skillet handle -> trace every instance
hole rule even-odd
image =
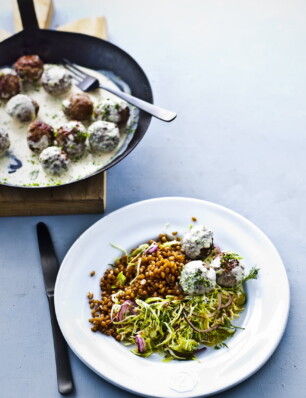
[[[21,19],[23,27],[23,29],[32,28],[39,28],[38,22],[35,9],[34,6],[34,1],[32,0],[17,0]]]

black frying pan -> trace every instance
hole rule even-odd
[[[134,59],[123,50],[107,41],[83,34],[63,32],[39,29],[34,7],[33,0],[18,0],[19,9],[24,30],[16,34],[0,43],[0,66],[9,65],[13,64],[20,56],[29,54],[37,54],[47,63],[61,63],[63,58],[67,58],[75,63],[92,69],[101,70],[108,70],[119,76],[130,86],[132,95],[151,103],[153,103],[153,97],[150,84],[144,72]],[[133,150],[143,137],[151,121],[151,116],[140,110],[138,126],[126,150],[106,166],[92,175],[99,173],[115,165],[125,157]]]

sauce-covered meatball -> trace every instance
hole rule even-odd
[[[187,262],[182,269],[180,279],[180,284],[185,294],[192,295],[201,295],[206,293],[210,291],[215,287],[216,283],[216,273],[214,269],[210,268],[206,268],[201,260]]]
[[[96,120],[102,120],[111,122],[116,124],[120,127],[126,124],[130,114],[129,108],[125,102],[118,100],[106,99],[98,103],[94,111],[94,116]]]
[[[68,170],[69,160],[67,154],[59,147],[52,146],[47,148],[42,151],[39,157],[39,161],[43,168],[46,173],[55,176],[60,176]]]
[[[72,121],[67,123],[58,129],[56,133],[56,137],[57,145],[63,148],[72,159],[76,159],[82,156],[84,152],[86,147],[85,142],[86,142],[87,134],[85,128],[81,122],[77,121]]]
[[[114,123],[103,121],[97,121],[92,124],[88,129],[89,137],[89,145],[92,152],[97,153],[110,152],[114,150],[118,146],[120,139],[120,135],[118,127]]]
[[[21,122],[27,122],[31,121],[36,118],[39,108],[39,106],[37,102],[29,96],[21,94],[18,94],[9,100],[6,106],[6,110],[9,115],[17,120]]]
[[[182,249],[190,259],[197,259],[206,256],[211,248],[213,247],[213,232],[209,229],[202,225],[197,226],[193,226],[189,231],[187,231],[184,235],[182,239]]]
[[[63,67],[57,66],[52,66],[46,70],[43,74],[42,79],[42,84],[44,88],[48,93],[52,95],[57,96],[67,93],[70,89],[72,85],[72,80],[71,76]]]
[[[223,287],[234,287],[243,280],[244,276],[244,266],[241,262],[241,257],[234,253],[228,252],[223,252],[218,256],[211,262],[210,266],[216,270],[216,278],[217,284]]]
[[[29,125],[28,129],[27,138],[27,142],[30,149],[35,153],[39,153],[46,148],[53,144],[54,136],[54,132],[53,127],[48,124],[41,121],[35,121]]]
[[[20,78],[26,80],[24,81],[33,82],[39,80],[42,75],[44,65],[42,61],[38,55],[27,55],[19,58],[16,62],[14,66],[15,70],[20,77]]]
[[[9,136],[6,130],[2,128],[0,128],[0,157],[4,155],[10,146],[10,143]]]
[[[13,70],[7,69],[2,69],[4,70],[0,70],[0,99],[4,99],[5,100],[10,98],[16,95],[20,92],[21,88],[20,80],[19,78]]]
[[[68,118],[75,120],[82,121],[90,119],[92,115],[93,111],[93,102],[87,94],[83,93],[78,93],[72,95],[62,103],[63,111]]]

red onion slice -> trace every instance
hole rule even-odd
[[[121,306],[119,311],[117,314],[117,319],[119,322],[123,320],[129,312],[130,313],[134,314],[134,308],[138,306],[137,305],[134,301],[130,300],[126,300]]]
[[[216,329],[222,325],[218,324],[209,328],[205,329],[200,329],[193,325],[191,321],[188,318],[188,317],[185,312],[183,314],[186,321],[191,328],[196,331],[200,333],[207,333]]]
[[[158,249],[158,245],[156,244],[152,244],[147,250],[146,252],[150,254],[151,254],[157,251]]]
[[[138,348],[138,352],[140,353],[144,353],[146,348],[146,344],[145,341],[141,336],[137,335],[136,334],[135,341],[136,343]]]

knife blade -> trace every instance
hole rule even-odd
[[[57,375],[58,390],[62,394],[68,394],[73,391],[74,387],[69,359],[67,349],[67,345],[59,327],[56,316],[54,302],[54,288],[59,267],[51,236],[48,228],[46,224],[41,222],[37,224],[37,235],[44,281],[46,293],[48,299],[53,337]]]

